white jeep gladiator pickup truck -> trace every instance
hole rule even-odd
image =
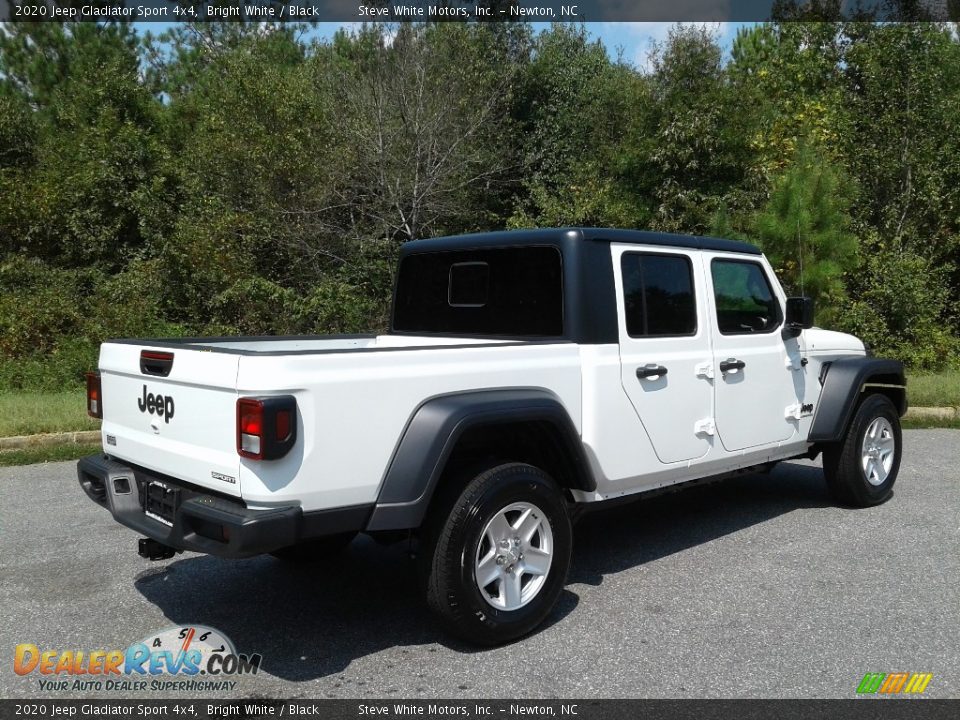
[[[638,231],[583,228],[489,233],[409,242],[402,248],[388,334],[373,336],[214,338],[110,341],[101,345],[99,372],[88,375],[88,412],[102,420],[103,453],[78,462],[79,482],[89,497],[142,536],[140,554],[162,560],[183,549],[235,559],[268,552],[286,558],[332,553],[362,531],[381,539],[416,537],[429,604],[449,630],[475,643],[496,644],[527,634],[548,616],[563,587],[571,555],[573,517],[606,501],[648,495],[663,489],[822,453],[827,485],[839,503],[866,507],[890,498],[900,463],[900,419],[907,407],[902,363],[870,357],[859,339],[812,327],[812,301],[786,297],[763,253],[748,243]]]

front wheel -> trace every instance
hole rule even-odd
[[[855,412],[846,436],[843,441],[824,451],[823,466],[829,489],[836,500],[844,504],[860,507],[866,507],[883,503],[891,497],[901,461],[902,436],[899,415],[891,400],[884,395],[874,394],[864,399]]]
[[[484,645],[496,645],[521,637],[536,628],[549,614],[563,588],[570,562],[572,531],[564,497],[552,478],[537,468],[519,462],[494,467],[472,478],[450,507],[447,516],[437,523],[425,560],[427,564],[427,602],[450,632],[471,642]]]

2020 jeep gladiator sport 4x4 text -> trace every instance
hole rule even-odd
[[[429,604],[449,629],[474,642],[493,645],[526,634],[547,616],[563,588],[572,550],[571,517],[589,505],[822,452],[827,483],[838,502],[862,507],[888,499],[900,464],[900,418],[907,408],[902,364],[868,356],[862,343],[849,335],[812,328],[810,300],[785,296],[765,257],[752,245],[725,240],[624,230],[559,229],[481,234],[410,242],[402,248],[389,333],[376,336],[217,338],[113,341],[102,344],[98,373],[88,376],[88,410],[102,420],[103,454],[79,461],[78,478],[87,495],[141,535],[141,553],[156,560],[183,549],[233,558],[271,552],[282,557],[331,552],[360,532],[386,537],[417,535]]]

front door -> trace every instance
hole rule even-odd
[[[709,342],[710,332],[704,302],[697,302],[705,288],[702,266],[697,256],[678,250],[611,244],[617,288],[622,385],[660,461],[670,463],[692,460],[704,456],[711,447],[713,392],[707,375],[711,356]]]
[[[784,441],[793,435],[797,426],[796,413],[790,412],[802,399],[802,386],[795,384],[796,364],[799,360],[796,339],[782,337],[784,299],[776,292],[769,265],[759,257],[755,260],[733,255],[704,254],[705,271],[711,283],[710,301],[713,331],[714,364],[716,369],[715,396],[717,431],[724,448],[732,451]]]

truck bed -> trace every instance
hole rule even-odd
[[[107,342],[101,347],[100,364],[104,415],[102,429],[105,450],[111,457],[227,495],[242,498],[251,508],[287,505],[294,499],[306,510],[371,503],[376,495],[390,459],[411,415],[428,399],[447,393],[521,387],[547,387],[556,393],[578,425],[581,412],[580,346],[567,341],[514,341],[453,337],[383,335],[377,336],[185,339]],[[236,399],[291,394],[297,401],[297,445],[284,457],[273,461],[250,461],[237,455]],[[173,361],[167,376],[144,375],[141,366],[142,351],[172,353]],[[166,418],[150,411],[150,397],[167,399],[175,414]]]

